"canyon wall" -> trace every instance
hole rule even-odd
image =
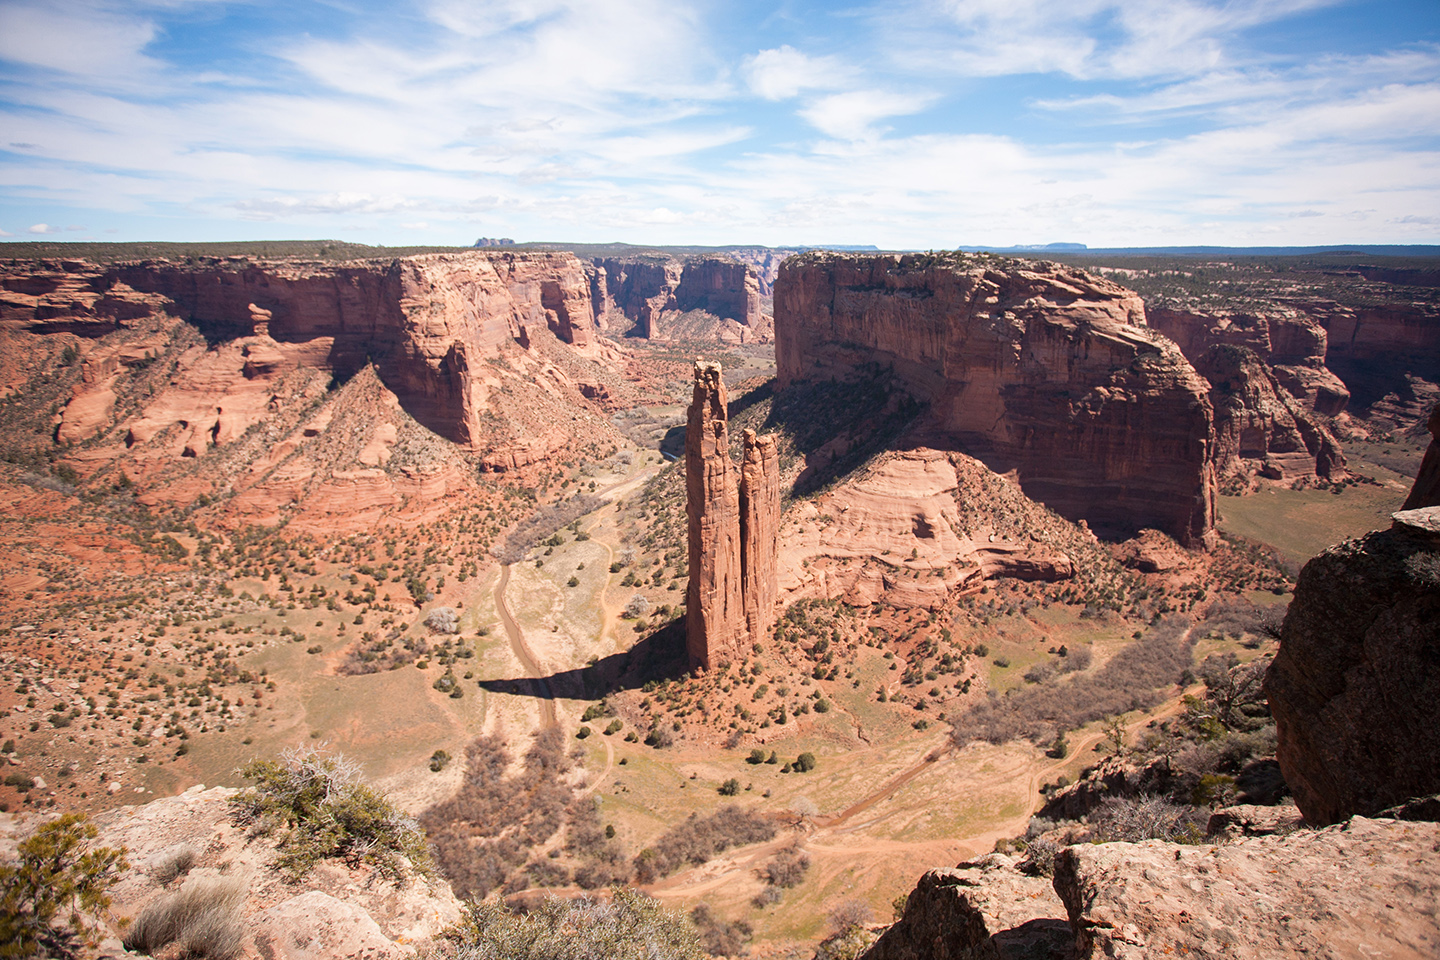
[[[1402,506],[1402,511],[1425,507],[1440,506],[1440,403],[1431,410],[1427,424],[1431,439],[1423,456],[1421,465],[1411,489]]]
[[[1058,265],[961,254],[866,256],[810,253],[787,259],[776,282],[775,311],[778,376],[781,388],[804,379],[852,378],[865,362],[889,366],[915,396],[929,403],[934,428],[999,472],[1015,471],[1024,493],[1108,536],[1126,537],[1147,526],[1162,530],[1189,546],[1211,538],[1217,490],[1211,454],[1215,435],[1207,385],[1172,342],[1145,326],[1144,307],[1138,294],[1079,270]]]
[[[728,399],[719,364],[697,362],[685,441],[689,571],[687,591],[687,652],[691,666],[708,669],[721,662],[739,662],[748,645],[765,639],[774,621],[780,494],[776,438],[745,431],[742,467],[738,471],[729,456]]]
[[[588,267],[592,311],[607,332],[616,326],[618,314],[634,335],[655,339],[719,339],[735,343],[766,342],[771,339],[771,325],[761,306],[759,279],[752,267],[725,256],[668,257],[661,255],[639,255],[631,257],[595,258]]]
[[[1440,792],[1440,703],[1434,692],[1440,689],[1440,506],[1397,512],[1393,527],[1339,543],[1305,564],[1281,631],[1280,649],[1263,683],[1277,727],[1277,755],[1285,780],[1308,824],[1334,824],[1355,815],[1371,816],[1413,798]]]
[[[12,262],[6,267],[0,299],[0,324],[34,333],[70,332],[93,339],[150,316],[171,315],[195,326],[213,350],[239,349],[236,381],[266,379],[300,365],[326,370],[342,382],[370,363],[409,414],[432,431],[474,451],[491,452],[494,431],[487,420],[492,392],[503,385],[486,363],[507,351],[539,360],[546,380],[579,398],[579,387],[531,346],[538,332],[544,329],[577,356],[598,359],[610,350],[598,337],[583,264],[570,254],[488,251],[342,263],[271,262],[232,258],[181,262],[154,260],[102,266],[80,262]],[[534,457],[534,452],[496,451],[497,470]],[[62,440],[73,441],[95,420],[87,411],[85,428],[62,427]],[[142,434],[164,428],[150,411]],[[229,375],[217,369],[209,380]]]
[[[1277,304],[1251,313],[1211,312],[1198,309],[1187,310],[1164,306],[1151,307],[1147,311],[1148,324],[1177,343],[1186,357],[1195,365],[1210,348],[1219,345],[1244,347],[1255,353],[1287,392],[1321,415],[1334,416],[1344,411],[1351,394],[1341,379],[1325,366],[1329,335],[1322,324],[1301,310]]]

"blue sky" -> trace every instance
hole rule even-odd
[[[636,243],[865,243],[905,248],[1068,241],[1092,245],[1440,243],[1440,0],[899,0],[849,4],[692,0],[440,0],[424,2],[0,0],[0,239],[182,240],[332,238],[379,244],[466,244],[478,237]]]

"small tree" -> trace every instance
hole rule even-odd
[[[73,955],[75,938],[92,936],[95,930],[85,922],[82,911],[94,914],[110,906],[109,888],[119,880],[118,872],[128,868],[124,848],[89,847],[99,832],[83,815],[71,813],[45,824],[18,846],[18,860],[0,866],[0,956]]]
[[[722,796],[736,796],[740,791],[740,784],[737,778],[729,778],[718,789],[718,793]]]
[[[425,621],[426,626],[436,633],[455,634],[459,633],[459,618],[456,610],[450,607],[442,606],[431,610]]]

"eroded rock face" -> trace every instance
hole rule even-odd
[[[950,869],[934,870],[924,875],[909,896],[902,918],[885,931],[864,955],[865,960],[1057,960],[1067,957],[1072,938],[1064,907],[1048,879],[1021,874],[1011,859],[997,853]]]
[[[1288,395],[1255,352],[1244,346],[1214,345],[1195,358],[1194,367],[1211,385],[1210,397],[1215,416],[1215,463],[1218,474],[1259,474],[1271,479],[1292,480],[1306,475],[1333,481],[1345,478],[1345,457],[1340,446],[1326,426]]]
[[[915,396],[929,402],[935,426],[999,472],[1016,471],[1024,492],[1071,519],[1085,519],[1098,533],[1123,538],[1146,526],[1160,529],[1188,546],[1203,543],[1212,535],[1216,490],[1211,454],[1213,427],[1207,385],[1172,342],[1147,328],[1140,296],[1113,283],[1061,265],[962,256],[862,256],[812,253],[793,257],[782,266],[775,293],[777,360],[781,387],[798,380],[853,376],[863,363],[890,365]]]
[[[1288,393],[1322,416],[1334,416],[1344,411],[1351,395],[1342,380],[1325,366],[1329,336],[1320,322],[1298,309],[1275,304],[1260,313],[1211,313],[1156,306],[1147,310],[1148,324],[1176,342],[1189,360],[1198,367],[1202,356],[1215,346],[1243,347],[1254,352]]]
[[[1440,589],[1440,506],[1403,514],[1409,521],[1338,544],[1306,563],[1282,628],[1280,649],[1267,674],[1264,688],[1277,723],[1277,755],[1284,777],[1308,823],[1325,825],[1359,814],[1368,816],[1414,797],[1440,792]]]
[[[697,361],[686,433],[685,459],[686,467],[689,574],[687,590],[687,651],[691,665],[708,669],[721,661],[738,662],[745,648],[767,636],[774,619],[778,528],[780,509],[778,462],[775,437],[744,433],[743,464],[738,470],[729,457],[728,398],[719,364]]]
[[[1418,959],[1440,955],[1440,925],[1434,907],[1440,895],[1440,862],[1433,853],[1440,842],[1440,824],[1358,819],[1320,831],[1248,838],[1220,846],[1189,846],[1156,841],[1070,846],[1057,854],[1054,887],[1063,901],[1075,936],[1076,956],[1135,960],[1169,956],[1269,960],[1276,958],[1381,956]]]
[[[762,311],[759,280],[753,267],[726,256],[698,256],[681,259],[656,255],[640,255],[632,257],[594,258],[588,270],[593,313],[608,329],[612,314],[620,314],[634,325],[633,334],[652,339],[718,339],[733,343],[769,342],[774,328]],[[709,318],[697,319],[691,312],[702,311]]]
[[[1402,511],[1440,505],[1440,405],[1436,405],[1430,414],[1427,426],[1432,438],[1426,450],[1417,476],[1407,497],[1402,506]]]

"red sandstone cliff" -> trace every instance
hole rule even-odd
[[[1432,438],[1425,452],[1417,476],[1401,509],[1408,510],[1436,506],[1440,506],[1440,405],[1436,405],[1431,411],[1427,426]]]
[[[764,640],[773,624],[777,594],[777,542],[780,517],[780,487],[777,442],[773,435],[758,437],[749,429],[743,436],[743,463],[738,471],[729,456],[728,399],[719,364],[700,361],[695,364],[693,396],[687,425],[685,447],[689,566],[687,594],[687,653],[692,666],[708,669],[722,662],[739,662],[750,645]]]
[[[1296,308],[1275,304],[1262,311],[1247,313],[1210,312],[1151,306],[1147,311],[1148,324],[1177,343],[1193,365],[1213,346],[1222,345],[1245,347],[1253,351],[1270,369],[1276,380],[1292,395],[1321,415],[1336,416],[1346,408],[1350,394],[1342,380],[1325,366],[1328,344],[1328,333],[1320,322]]]
[[[589,270],[592,311],[606,330],[615,325],[614,314],[622,315],[626,324],[634,324],[635,334],[652,339],[719,339],[736,343],[769,342],[773,327],[761,308],[759,279],[752,268],[726,256],[700,256],[680,259],[658,255],[638,255],[634,257],[595,258]]]
[[[1195,359],[1195,367],[1211,385],[1210,397],[1215,413],[1216,440],[1214,458],[1217,472],[1222,475],[1260,475],[1276,480],[1315,476],[1334,481],[1345,478],[1345,458],[1340,446],[1325,425],[1285,391],[1271,371],[1255,352],[1243,346],[1214,345]]]
[[[1140,296],[1111,282],[1059,265],[960,255],[865,256],[811,253],[791,258],[781,268],[775,295],[777,359],[780,387],[799,380],[854,376],[864,362],[890,366],[916,396],[930,403],[934,427],[1002,473],[1015,469],[1024,492],[1068,517],[1085,520],[1106,535],[1127,536],[1146,526],[1164,530],[1188,545],[1206,541],[1213,527],[1216,488],[1211,453],[1214,435],[1207,385],[1172,342],[1147,328]]]
[[[740,510],[736,471],[729,457],[728,396],[718,364],[697,363],[686,434],[685,453],[687,492],[689,579],[687,589],[687,647],[690,663],[708,668],[723,660],[737,661],[746,630],[742,590]]]
[[[623,388],[611,365],[617,348],[596,334],[583,265],[571,255],[486,252],[339,263],[255,262],[239,258],[190,262],[150,261],[101,266],[80,261],[15,261],[0,267],[1,386],[52,403],[59,409],[50,436],[36,435],[33,443],[68,445],[67,457],[82,473],[118,469],[159,503],[230,494],[225,507],[255,522],[274,523],[295,503],[321,515],[370,516],[462,490],[474,469],[421,428],[457,443],[490,470],[514,469],[608,435],[603,407],[588,398]]]

